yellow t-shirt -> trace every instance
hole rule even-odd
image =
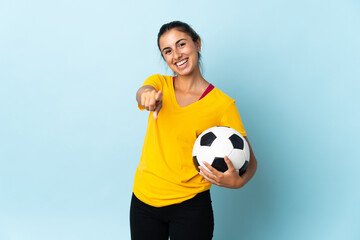
[[[149,205],[159,207],[180,203],[193,197],[198,193],[210,189],[211,185],[198,173],[194,165],[192,157],[192,151],[195,140],[204,130],[214,126],[225,126],[233,128],[239,132],[245,137],[246,135],[242,122],[234,101],[220,90],[215,88],[204,97],[196,102],[184,107],[180,107],[176,100],[172,76],[151,75],[142,85],[152,85],[157,91],[161,90],[163,93],[163,104],[156,121],[151,111],[148,120],[148,124],[143,146],[140,162],[136,171],[133,191],[137,198]]]

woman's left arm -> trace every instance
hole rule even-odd
[[[250,159],[249,164],[244,174],[240,176],[233,166],[231,162],[226,155],[225,160],[229,169],[223,173],[217,170],[210,165],[206,162],[204,162],[205,166],[211,171],[207,171],[204,167],[199,166],[200,172],[199,174],[203,176],[205,180],[213,184],[220,186],[234,189],[243,187],[254,175],[256,171],[257,167],[257,161],[255,157],[252,149],[247,137],[245,136],[246,141],[248,142],[250,153]]]

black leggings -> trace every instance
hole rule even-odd
[[[209,189],[206,191],[198,194],[193,198],[178,204],[162,207],[154,207],[146,204],[141,201],[133,194],[132,197],[130,211],[131,240],[168,240],[169,236],[171,240],[212,240],[214,225],[213,213]]]

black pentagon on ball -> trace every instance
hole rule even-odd
[[[245,161],[244,165],[239,169],[239,173],[240,177],[243,173],[245,173],[246,170],[249,163],[249,161]]]
[[[199,166],[199,164],[196,156],[193,156],[193,161],[194,165],[198,172],[200,171]]]
[[[224,172],[229,169],[228,168],[228,167],[224,159],[225,158],[216,157],[213,161],[211,165],[213,167],[219,171]]]
[[[229,139],[231,142],[234,148],[234,149],[238,149],[242,150],[244,146],[244,143],[242,138],[236,134],[233,134],[233,135],[229,137]]]
[[[216,138],[215,134],[213,132],[209,132],[207,133],[201,137],[200,144],[200,146],[211,146],[211,145]]]

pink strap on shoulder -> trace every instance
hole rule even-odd
[[[205,91],[204,92],[199,99],[199,100],[203,98],[204,97],[214,89],[214,86],[211,84],[209,84],[209,85]]]

